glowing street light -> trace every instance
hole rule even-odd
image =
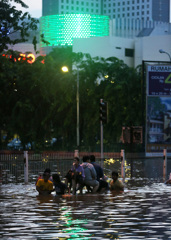
[[[64,72],[68,72],[69,70],[67,66],[64,66],[60,69]]]
[[[171,63],[171,58],[170,54],[162,49],[159,50],[160,53],[164,53],[168,55]]]

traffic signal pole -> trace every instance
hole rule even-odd
[[[100,120],[100,124],[101,138],[101,159],[105,158],[104,157],[103,146],[103,124],[102,120]]]

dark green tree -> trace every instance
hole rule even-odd
[[[30,31],[35,31],[37,30],[37,26],[38,20],[31,17],[31,15],[27,12],[23,13],[21,10],[17,10],[15,5],[14,4],[14,3],[18,3],[25,9],[29,7],[23,2],[25,1],[17,0],[1,0],[0,3],[0,53],[9,48],[9,45],[13,45],[18,43],[25,42],[27,41],[30,33]],[[36,44],[37,42],[34,35],[33,42],[36,50]],[[14,36],[15,33],[15,38]]]

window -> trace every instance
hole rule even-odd
[[[134,57],[134,49],[125,48],[125,56],[128,57]]]

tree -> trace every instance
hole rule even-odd
[[[29,31],[32,30],[34,31],[37,30],[37,26],[38,20],[31,17],[31,15],[27,12],[23,13],[22,11],[16,9],[16,8],[17,7],[12,4],[16,3],[20,4],[23,8],[28,8],[28,7],[23,1],[19,0],[1,0],[0,3],[0,53],[8,49],[10,44],[14,45],[15,44],[27,41],[29,36]],[[36,50],[36,41],[34,36],[33,42]],[[17,37],[13,37],[14,33]]]
[[[29,142],[34,142],[37,149],[45,149],[45,140],[51,140],[53,137],[57,139],[55,150],[74,150],[76,146],[76,133],[77,111],[76,106],[77,72],[72,65],[78,66],[79,73],[80,113],[80,142],[81,146],[80,150],[91,151],[101,150],[99,142],[100,138],[99,103],[101,98],[108,102],[109,113],[108,118],[108,122],[104,127],[104,149],[113,149],[114,143],[118,142],[121,135],[122,126],[141,125],[141,72],[137,69],[130,68],[117,58],[104,59],[99,57],[93,58],[89,54],[73,53],[71,47],[54,48],[51,53],[44,57],[44,64],[42,64],[43,57],[39,56],[33,64],[28,64],[24,59],[15,62],[1,56],[0,69],[0,116],[0,128],[7,132],[7,141],[15,134],[19,135],[23,145]],[[70,71],[67,73],[63,73],[60,68],[64,65],[70,66]],[[18,53],[12,52],[13,56]]]

